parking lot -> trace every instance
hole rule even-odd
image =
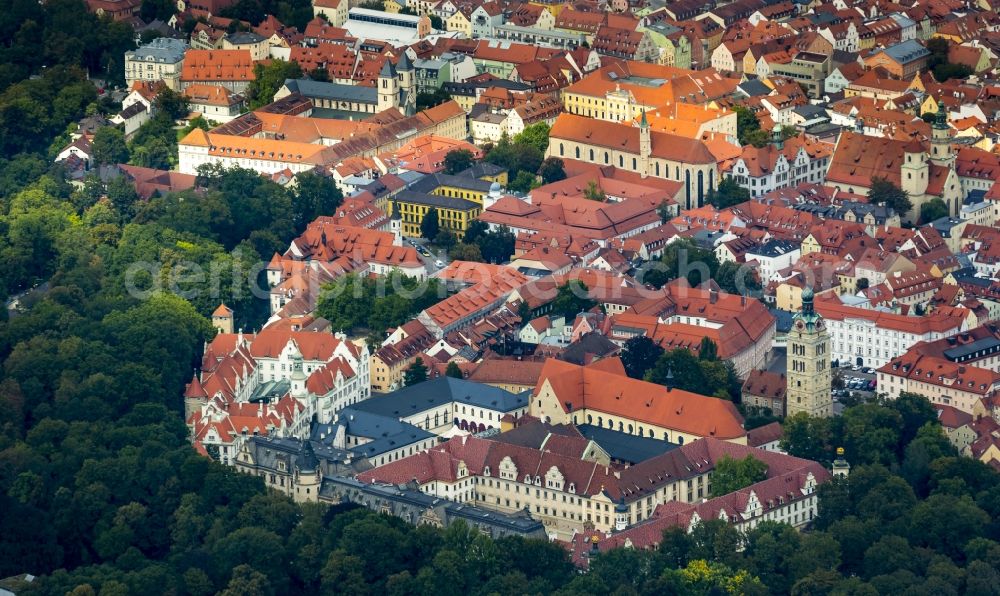
[[[833,369],[835,378],[840,378],[844,384],[834,383],[833,397],[837,406],[842,399],[852,397],[866,399],[872,398],[878,390],[875,371],[869,368],[850,366],[845,366]]]

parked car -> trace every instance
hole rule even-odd
[[[856,372],[857,371],[861,370],[861,366],[859,365],[853,365],[851,368],[851,370]]]
[[[873,391],[876,389],[877,385],[877,380],[873,379],[872,380],[868,382],[868,389],[869,391]]]

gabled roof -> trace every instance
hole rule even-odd
[[[550,138],[557,140],[562,139],[587,145],[592,145],[638,155],[640,151],[640,129],[634,126],[589,118],[572,114],[564,113],[559,115],[551,129]],[[714,164],[717,160],[702,141],[666,133],[650,131],[652,157],[688,164]]]
[[[546,387],[550,387],[561,406],[568,411],[588,410],[616,415],[702,437],[729,439],[743,437],[746,433],[742,426],[742,418],[731,402],[676,389],[670,391],[665,387],[592,367],[580,366],[550,358],[546,363],[532,396],[536,396]]]

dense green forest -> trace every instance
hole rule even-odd
[[[236,307],[241,326],[258,326],[267,306],[250,296],[252,266],[285,246],[311,218],[334,208],[340,197],[321,180],[307,179],[294,194],[247,171],[205,171],[201,190],[143,201],[121,182],[70,187],[46,154],[51,144],[78,118],[106,109],[85,74],[117,68],[119,28],[84,12],[80,0],[14,0],[0,18],[0,293],[10,295],[42,283],[24,297],[25,309],[0,324],[0,577],[27,572],[40,576],[27,593],[36,594],[376,594],[654,594],[1000,594],[1000,476],[981,463],[955,455],[926,400],[912,395],[891,403],[856,405],[831,421],[797,417],[789,421],[786,444],[792,453],[828,463],[836,446],[844,445],[854,466],[849,480],[823,485],[815,530],[800,534],[785,526],[766,523],[744,537],[720,522],[705,522],[691,534],[672,530],[657,551],[618,550],[595,557],[588,575],[575,572],[562,546],[516,539],[490,540],[459,525],[445,531],[411,525],[363,510],[295,505],[283,496],[267,494],[258,478],[240,475],[196,454],[187,444],[180,395],[212,330],[206,318],[220,297]],[[193,266],[239,272],[213,294],[213,279],[184,276]]]

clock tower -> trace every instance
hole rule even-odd
[[[794,317],[787,341],[787,366],[786,415],[791,416],[799,412],[804,412],[812,416],[827,417],[832,415],[830,338],[823,318],[815,312],[813,303],[814,293],[809,286],[802,291],[802,309]]]

